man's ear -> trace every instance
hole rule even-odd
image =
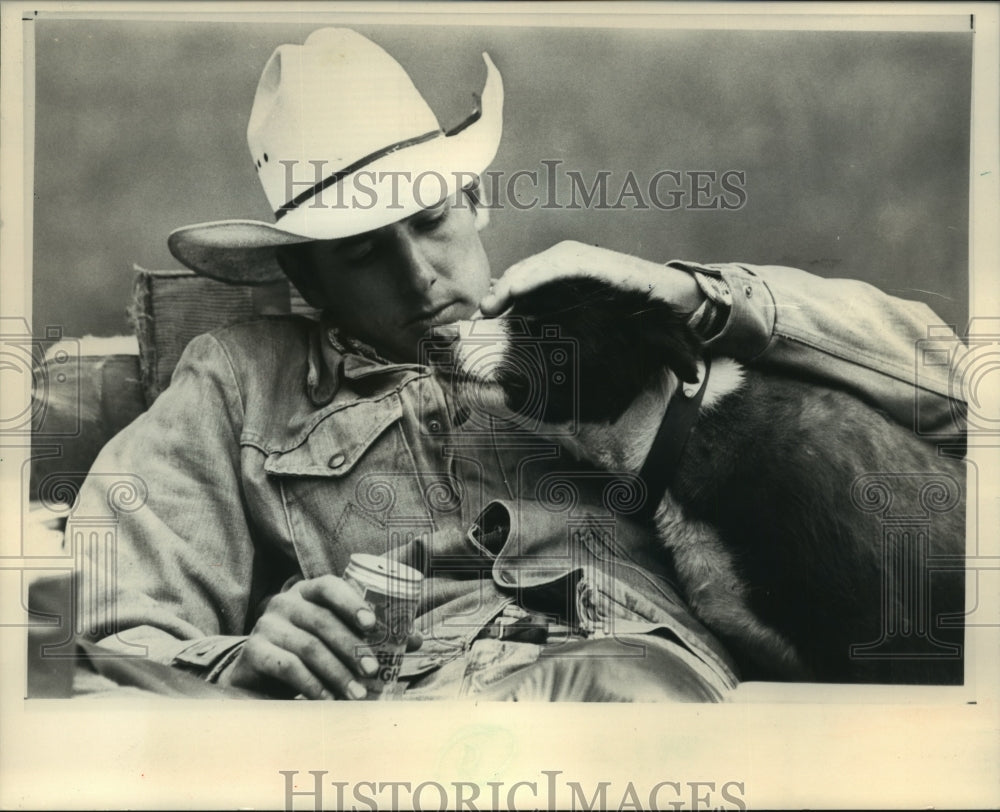
[[[490,218],[489,211],[484,205],[480,204],[475,206],[474,212],[475,212],[474,226],[477,231],[483,230],[489,223]]]

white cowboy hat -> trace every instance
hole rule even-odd
[[[351,236],[387,225],[441,201],[483,172],[496,154],[502,129],[503,90],[501,76],[487,54],[482,54],[488,71],[480,102],[470,117],[446,133],[402,66],[380,47],[351,29],[325,28],[313,32],[303,45],[282,45],[276,49],[261,74],[248,124],[247,141],[263,188],[277,220],[274,224],[250,220],[228,220],[191,225],[173,231],[167,240],[171,253],[189,268],[209,277],[242,284],[265,284],[283,278],[274,250],[284,245]]]

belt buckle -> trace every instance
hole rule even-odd
[[[497,639],[513,642],[522,642],[542,644],[546,642],[548,637],[548,618],[530,613],[520,618],[506,618],[502,615],[495,620],[492,626],[496,633]]]
[[[547,615],[522,609],[513,605],[508,605],[498,617],[486,628],[481,636],[504,641],[543,644],[555,639],[567,639],[579,631],[572,627],[558,622]]]

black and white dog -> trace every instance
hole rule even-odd
[[[611,472],[653,472],[660,483],[650,513],[692,611],[729,646],[747,678],[856,682],[961,684],[964,599],[964,462],[939,456],[935,449],[848,392],[718,358],[707,369],[701,345],[680,312],[641,293],[623,292],[595,279],[553,281],[523,296],[500,319],[459,323],[437,339],[448,344],[452,367],[445,373],[468,399],[513,411],[540,410],[539,433],[555,436],[576,456]],[[530,348],[568,339],[577,348],[577,385],[545,388],[543,399],[533,398],[538,374],[522,361]],[[670,412],[697,390],[692,420],[670,423]]]

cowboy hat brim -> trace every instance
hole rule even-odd
[[[303,243],[311,239],[292,234],[266,222],[249,220],[229,220],[196,224],[175,230],[168,236],[168,247],[172,254],[187,267],[204,276],[225,282],[246,285],[264,285],[286,279],[276,259],[276,248]]]
[[[275,224],[251,220],[229,220],[195,224],[174,230],[167,239],[172,256],[197,273],[225,282],[250,285],[270,284],[285,278],[276,258],[276,249],[282,246],[351,236],[389,225],[452,196],[489,166],[498,149],[502,127],[503,91],[499,73],[486,53],[487,77],[482,96],[482,114],[478,120],[453,135],[443,135],[385,155],[340,178],[338,182],[286,212]]]

